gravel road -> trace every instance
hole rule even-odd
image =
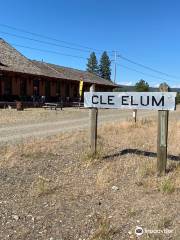
[[[52,118],[52,109],[49,113],[51,116],[51,118],[39,119],[35,122],[31,122],[31,118],[30,120],[25,122],[17,123],[10,124],[0,127],[0,144],[9,143],[17,143],[22,140],[34,137],[44,137],[78,129],[83,129],[88,127],[89,123],[89,114],[87,110],[82,111],[82,110],[75,109],[74,112],[72,110],[71,114],[66,115],[65,112],[67,110],[58,113],[61,118]],[[132,118],[132,111],[108,110],[101,110],[99,113],[99,124],[103,124],[108,122],[121,121],[125,121]],[[138,111],[138,118],[150,117],[157,116],[157,112],[151,111]],[[179,119],[180,115],[179,108],[176,113],[171,113],[171,115],[176,117]],[[79,115],[78,111],[81,111]]]

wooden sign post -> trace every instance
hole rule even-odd
[[[158,175],[160,175],[165,174],[167,162],[167,148],[168,130],[168,125],[169,111],[167,110],[159,110],[158,113],[158,126],[157,145],[157,171]],[[163,92],[168,92],[168,88],[169,88],[167,84],[161,84],[160,87],[160,91]]]
[[[90,115],[90,143],[91,153],[92,155],[96,154],[97,148],[97,131],[98,115],[98,109],[96,108],[91,108],[89,113]],[[94,85],[91,85],[90,90],[91,94],[93,92],[95,92],[95,84],[93,84]]]
[[[95,85],[93,84],[90,89],[90,92],[84,92],[84,107],[90,108],[90,143],[92,155],[96,153],[97,141],[97,126],[98,112],[98,108],[103,109],[134,109],[134,122],[136,119],[137,109],[156,110],[158,111],[158,120],[157,155],[157,170],[159,175],[165,173],[167,160],[167,148],[168,126],[168,118],[169,110],[174,111],[176,106],[175,102],[176,92],[168,92],[168,84],[160,84],[160,92],[95,92]]]
[[[136,124],[137,118],[137,109],[134,109],[133,112],[133,119]]]

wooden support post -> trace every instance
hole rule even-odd
[[[81,106],[81,95],[79,98],[79,110]]]
[[[157,146],[157,169],[158,175],[162,175],[165,174],[167,162],[167,148],[168,130],[168,123],[169,111],[161,110],[159,111],[158,112],[158,127]],[[166,83],[160,85],[160,91],[163,92],[167,92],[169,87],[168,86]]]
[[[137,118],[137,109],[134,109],[133,112],[133,119],[136,124]]]
[[[91,152],[93,155],[96,154],[97,148],[97,127],[98,113],[98,109],[96,108],[91,108],[89,112],[90,118],[90,146]],[[95,90],[95,84],[93,84],[90,88],[90,92],[94,92]]]

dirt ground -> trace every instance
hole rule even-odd
[[[178,118],[174,118],[170,121],[168,154],[172,155],[168,161],[167,175],[157,178],[156,171],[156,158],[153,153],[156,153],[157,124],[153,118],[146,118],[135,124],[129,121],[125,121],[104,124],[98,130],[98,153],[92,157],[89,151],[88,133],[87,129],[73,131],[43,138],[34,139],[14,145],[8,144],[1,147],[0,170],[0,210],[1,214],[0,221],[0,239],[27,240],[111,240],[146,239],[180,239],[180,166],[179,162],[180,152],[180,122]],[[144,234],[137,238],[134,230],[138,226],[143,228]]]
[[[64,108],[63,111],[47,110],[38,108],[40,109],[25,109],[25,111],[19,112],[13,109],[7,110],[1,110],[0,117],[0,124],[1,122],[0,131],[0,144],[9,143],[9,142],[14,143],[20,142],[25,139],[43,137],[54,135],[64,132],[71,131],[75,129],[83,129],[88,127],[89,121],[89,109],[68,108]],[[110,121],[117,121],[127,120],[128,118],[132,118],[132,111],[105,110],[99,110],[99,114],[98,120],[99,124]],[[139,114],[139,118],[143,116],[152,115],[154,114],[154,112],[144,111],[140,111]]]
[[[48,110],[42,109],[26,109],[23,111],[17,111],[13,109],[0,109],[0,145],[7,143],[15,143],[20,142],[26,139],[32,138],[45,137],[50,136],[69,131],[69,132],[76,129],[83,129],[88,128],[89,124],[89,109],[68,108],[64,108],[63,111]],[[114,110],[99,110],[98,118],[98,122],[100,125],[109,122],[118,122],[127,121],[132,118],[132,110]],[[138,111],[138,119],[151,116],[157,117],[157,111]],[[176,119],[180,119],[180,108],[179,106],[176,112],[171,112],[169,115]]]
[[[40,108],[28,108],[23,111],[18,111],[15,109],[0,109],[0,123],[1,127],[18,126],[24,124],[40,123],[53,122],[53,123],[60,120],[69,120],[73,118],[73,119],[84,118],[88,117],[88,109],[68,108],[64,108],[61,112],[61,110],[54,111],[56,110],[47,110]],[[100,117],[101,115],[108,116],[112,115],[121,117],[125,120],[132,117],[132,111],[130,110],[124,110],[108,109],[102,110],[99,110]],[[137,112],[139,116],[152,116],[153,113],[154,115],[154,111],[149,111],[141,110]],[[180,105],[178,105],[176,111],[172,113],[179,118],[180,118],[179,111],[180,113]]]

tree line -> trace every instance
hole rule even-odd
[[[109,80],[111,80],[111,61],[106,51],[104,51],[101,56],[101,57],[98,64],[98,61],[95,52],[93,52],[91,53],[89,59],[88,57],[87,67],[87,71],[103,78]]]
[[[111,61],[106,51],[104,51],[101,56],[99,62],[99,64],[95,53],[96,52],[93,52],[91,53],[89,58],[88,59],[86,71],[87,69],[87,71],[103,78],[111,81]],[[145,80],[141,79],[135,84],[135,91],[140,92],[148,92],[149,90],[149,84]],[[176,102],[179,103],[180,103],[180,93],[177,93]],[[116,87],[115,91],[122,91],[121,89],[117,88]]]
[[[148,92],[150,87],[149,86],[148,82],[146,82],[146,81],[142,79],[138,81],[135,85],[135,91],[140,92]],[[176,104],[179,104],[180,102],[180,92],[178,92],[176,98]],[[170,86],[169,89],[170,91]]]

